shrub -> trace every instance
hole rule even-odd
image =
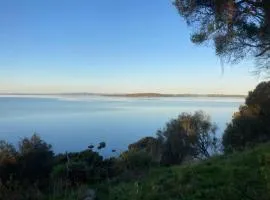
[[[23,180],[28,180],[26,181],[34,182],[38,180],[42,181],[44,180],[48,180],[49,175],[50,175],[53,165],[53,157],[54,155],[52,149],[51,151],[51,146],[41,139],[38,135],[34,134],[32,137],[22,139],[19,143],[19,164],[20,170],[19,168],[20,179]]]
[[[236,150],[242,150],[247,147],[255,145],[259,143],[265,142],[270,140],[270,125],[269,127],[270,119],[270,82],[262,82],[256,87],[254,91],[251,91],[246,99],[245,105],[240,107],[238,112],[234,114],[232,121],[228,124],[226,129],[225,129],[222,142],[224,146],[225,151],[228,152]]]
[[[52,180],[64,180],[68,178],[67,169],[67,168],[66,164],[59,164],[53,167],[50,177],[51,175]]]
[[[152,162],[152,158],[149,154],[142,150],[140,151],[130,150],[121,154],[120,157],[126,167],[126,169],[130,170],[147,169],[150,167]]]
[[[0,141],[0,180],[2,183],[6,183],[10,178],[14,178],[15,175],[16,177],[18,164],[17,161],[18,155],[14,146],[4,141]]]
[[[162,158],[161,162],[164,164],[179,164],[188,159],[198,158],[200,159],[207,158],[216,150],[217,138],[215,137],[215,133],[217,128],[215,124],[210,121],[210,117],[201,111],[198,111],[193,114],[183,113],[179,115],[177,119],[173,119],[168,123],[164,129],[157,132],[158,138],[162,145]]]
[[[153,162],[160,162],[161,156],[161,145],[160,141],[156,138],[152,137],[145,137],[134,143],[129,145],[128,147],[129,151],[141,151],[150,156]]]
[[[103,179],[107,178],[108,174],[107,163],[103,162],[103,157],[98,154],[90,149],[74,153],[60,154],[55,157],[55,166],[51,176],[54,179],[67,179],[73,184],[88,182],[94,182]]]

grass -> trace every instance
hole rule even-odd
[[[211,199],[218,200],[270,200],[270,144],[268,143],[259,146],[251,150],[239,153],[235,153],[228,156],[219,156],[194,164],[186,164],[182,166],[162,167],[151,169],[147,175],[143,178],[138,179],[125,182],[111,182],[102,184],[95,186],[98,195],[98,199],[103,200],[174,200],[178,199],[183,200],[207,200]]]

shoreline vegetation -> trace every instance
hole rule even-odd
[[[119,97],[138,98],[150,98],[169,97],[193,97],[195,98],[206,97],[213,98],[211,97],[231,98],[245,98],[246,96],[247,95],[235,94],[188,94],[190,93],[184,94],[186,93],[180,94],[176,94],[156,93],[111,93],[63,93],[0,93],[0,97],[3,96],[52,96],[92,96],[111,97]]]

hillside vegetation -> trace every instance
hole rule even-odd
[[[153,169],[143,178],[125,182],[105,184],[97,188],[99,199],[124,200],[174,200],[178,199],[187,200],[207,200],[211,199],[220,200],[270,200],[270,142],[259,146],[253,149],[228,155],[217,156],[201,162],[190,164],[184,164],[183,166],[161,167]]]

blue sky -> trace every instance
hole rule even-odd
[[[114,93],[137,92],[186,93],[208,93],[245,94],[256,86],[260,79],[250,74],[253,64],[250,60],[234,66],[226,65],[223,75],[219,58],[216,57],[212,46],[196,46],[189,41],[190,30],[174,8],[169,0],[138,0],[134,1],[120,0],[48,0],[44,1],[30,0],[1,0],[0,5],[0,92],[95,92]]]

